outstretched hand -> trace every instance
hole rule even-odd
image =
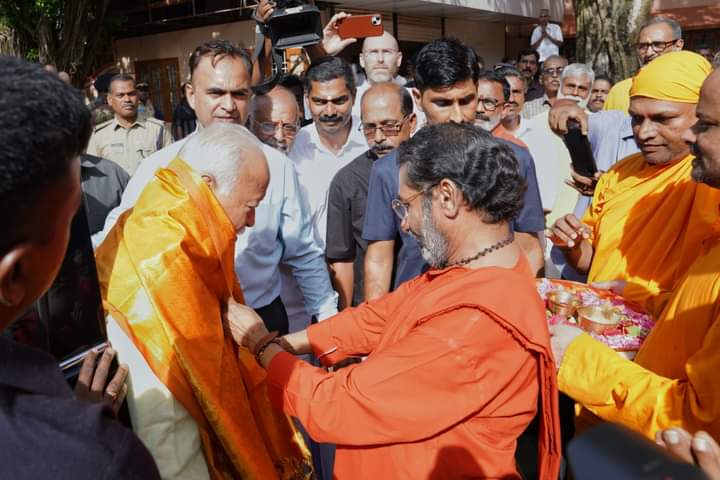
[[[255,345],[267,335],[268,331],[260,316],[252,308],[237,302],[231,298],[228,302],[227,309],[225,316],[225,323],[229,330],[235,342],[239,345],[247,348],[252,351]]]
[[[568,214],[558,219],[548,230],[546,235],[556,246],[566,248],[575,248],[580,246],[583,240],[589,239],[591,235],[591,229],[580,221],[574,214]]]
[[[104,403],[111,407],[115,415],[117,415],[127,395],[127,386],[126,381],[128,373],[127,365],[121,364],[112,379],[108,383],[108,377],[115,352],[113,348],[106,348],[102,354],[101,359],[97,361],[98,352],[90,350],[82,363],[75,388],[75,393],[78,398],[95,403]]]
[[[352,38],[342,39],[337,31],[338,25],[338,21],[351,16],[351,14],[340,12],[333,16],[323,30],[323,38],[321,45],[326,54],[332,56],[339,54],[343,49],[357,41],[357,38]]]

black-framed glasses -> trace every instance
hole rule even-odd
[[[485,111],[495,111],[499,105],[500,106],[503,102],[499,102],[498,100],[491,98],[486,98],[482,97],[484,98],[478,98],[478,103],[482,105]]]
[[[554,76],[559,76],[563,73],[564,67],[558,67],[554,68],[543,68],[541,72],[545,75]]]
[[[409,207],[412,201],[421,195],[426,194],[438,184],[434,184],[412,195],[404,201],[398,198],[391,200],[391,207],[393,211],[402,222],[407,216]]]
[[[259,128],[262,133],[266,135],[274,135],[277,130],[282,129],[283,133],[287,135],[296,135],[300,128],[300,123],[267,122],[261,122],[253,121]]]
[[[642,43],[638,43],[634,46],[638,52],[642,52],[646,51],[651,47],[656,53],[662,52],[678,41],[678,39],[674,39],[670,41],[659,41]]]
[[[409,116],[405,115],[399,122],[385,122],[380,124],[368,123],[362,123],[359,128],[366,137],[374,136],[377,130],[380,129],[386,137],[393,137],[399,135],[405,123]]]

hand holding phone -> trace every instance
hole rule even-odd
[[[368,15],[354,15],[341,18],[337,20],[337,32],[341,39],[374,37],[382,35],[384,31],[382,21],[382,16],[379,14],[372,14]]]
[[[579,123],[573,120],[568,120],[568,131],[564,136],[564,141],[570,154],[573,168],[578,174],[592,179],[598,171],[597,166],[593,157],[592,149],[587,136],[583,134]]]
[[[125,382],[128,374],[128,367],[124,365],[117,365],[115,358],[115,351],[106,344],[102,348],[88,350],[79,369],[74,390],[77,397],[93,403],[105,403],[112,408],[113,412],[117,415],[127,394],[127,386]]]

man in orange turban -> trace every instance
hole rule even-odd
[[[641,303],[669,290],[685,273],[702,250],[703,241],[718,231],[720,192],[705,185],[692,182],[691,175],[693,156],[681,135],[696,121],[695,110],[701,85],[711,70],[710,64],[701,56],[691,52],[682,51],[665,54],[649,64],[634,78],[630,111],[633,121],[633,132],[641,151],[622,160],[600,178],[590,207],[581,221],[573,215],[567,215],[557,220],[551,229],[551,238],[577,270],[588,275],[589,282],[619,280],[627,281],[626,297]]]
[[[671,293],[657,298],[651,312],[658,317],[658,322],[640,349],[634,362],[627,360],[575,327],[564,325],[552,327],[552,343],[556,361],[559,367],[558,382],[561,390],[582,404],[584,408],[605,420],[621,423],[672,446],[679,441],[678,433],[659,433],[668,427],[678,427],[694,433],[705,431],[716,439],[720,439],[720,383],[717,376],[720,369],[720,245],[720,236],[715,235],[696,247],[696,259]],[[703,84],[697,109],[697,123],[682,135],[696,156],[689,167],[695,180],[702,183],[697,189],[720,189],[720,72],[714,71]],[[649,95],[662,89],[645,83],[638,83],[634,90]],[[663,93],[678,98],[689,98],[692,93],[680,87]],[[708,208],[708,215],[718,211],[719,197]]]
[[[182,479],[302,479],[309,473],[305,450],[289,419],[270,408],[264,373],[247,350],[237,348],[222,327],[222,313],[229,300],[243,301],[234,271],[234,247],[237,233],[254,224],[254,210],[265,194],[269,179],[268,165],[257,140],[243,126],[221,123],[208,126],[189,139],[168,167],[159,170],[140,196],[133,209],[124,213],[96,253],[103,298],[109,315],[108,333],[120,357],[130,365],[131,388],[128,401],[135,430],[153,455],[163,478]]]

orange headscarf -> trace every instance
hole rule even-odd
[[[231,296],[242,303],[242,296],[234,272],[234,248],[236,233],[228,217],[204,181],[180,159],[175,159],[167,169],[161,169],[139,198],[134,208],[123,215],[97,252],[97,261],[102,293],[106,308],[133,341],[153,371],[197,422],[209,471],[212,479],[305,479],[310,471],[307,452],[301,437],[294,429],[289,418],[272,408],[267,395],[265,372],[245,348],[238,349],[222,328],[222,310]]]
[[[706,78],[712,70],[711,64],[702,56],[693,52],[686,51],[668,52],[656,58],[649,63],[634,77],[629,97],[646,97],[654,99],[685,103],[697,103],[701,86]]]

